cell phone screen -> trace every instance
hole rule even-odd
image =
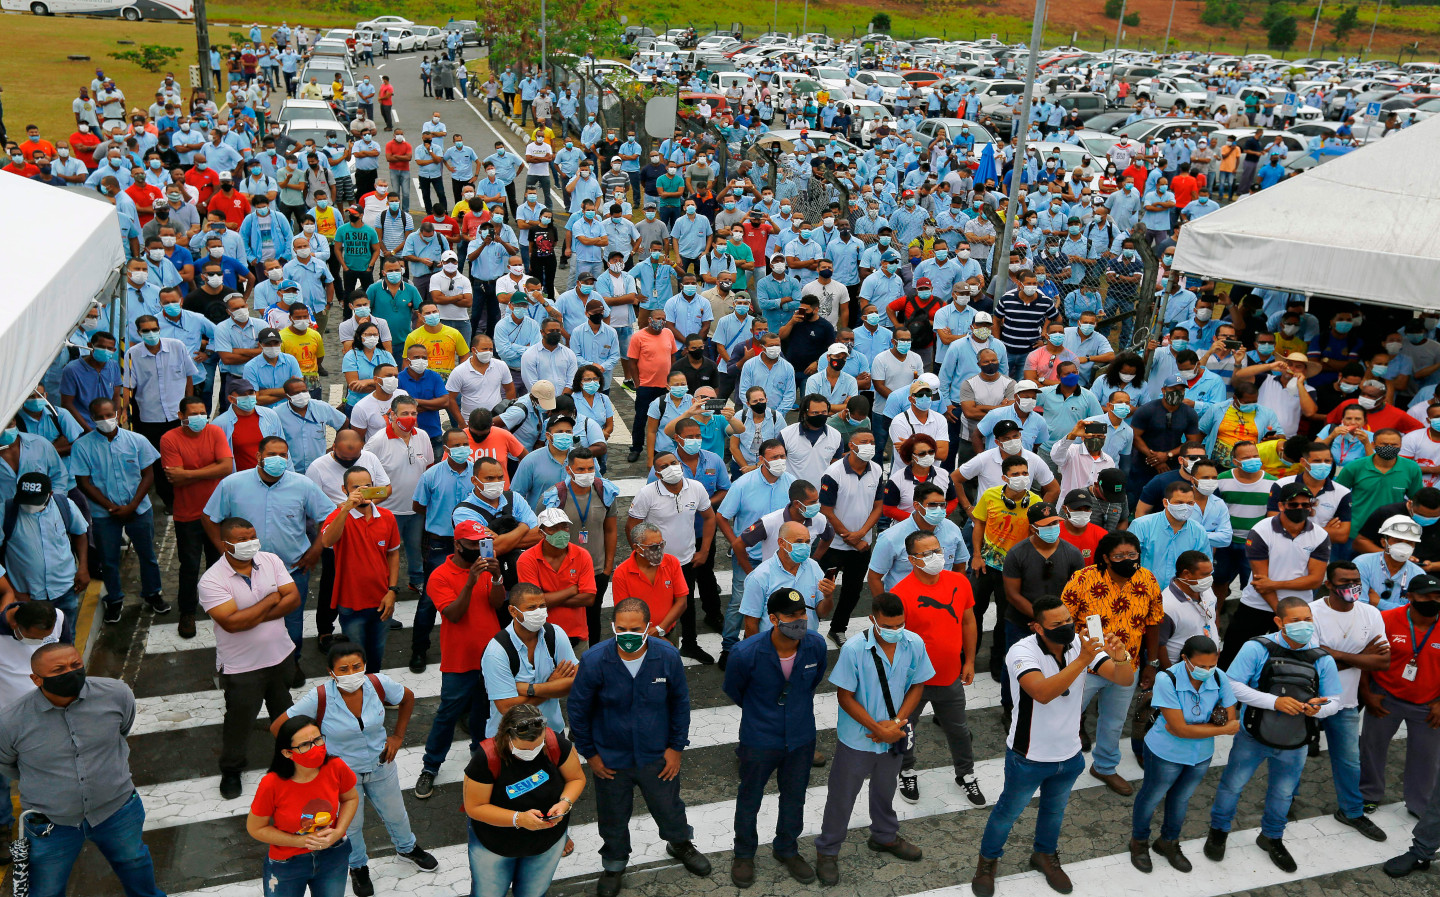
[[[481,558],[494,558],[495,556],[493,545],[493,539],[487,538],[479,540],[479,550]]]

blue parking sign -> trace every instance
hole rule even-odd
[[[1372,102],[1366,105],[1365,115],[1370,118],[1378,118],[1381,113],[1381,104],[1378,102]]]
[[[1283,95],[1282,104],[1286,106],[1293,107],[1298,106],[1297,95],[1291,91]]]

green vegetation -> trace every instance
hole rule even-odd
[[[1346,38],[1358,25],[1358,7],[1350,6],[1343,9],[1332,25],[1334,36],[1337,41],[1343,42]]]
[[[544,26],[547,52],[578,57],[590,49],[599,57],[611,56],[620,51],[622,27],[612,0],[549,0],[546,11],[546,22],[541,22],[539,5],[531,0],[491,0],[483,8],[483,17],[479,23],[482,34],[489,35],[493,41],[490,52],[497,64],[503,66],[518,63],[528,64],[538,62],[540,57],[540,29]]]
[[[184,50],[180,47],[146,44],[135,49],[109,53],[110,58],[130,62],[151,73],[157,73],[170,66],[171,61]]]
[[[870,24],[875,32],[888,33],[892,26],[891,18],[887,13],[881,12],[877,12],[871,19]]]
[[[1297,19],[1291,15],[1277,20],[1270,26],[1267,32],[1267,40],[1269,48],[1280,50],[1288,50],[1295,42],[1298,36]]]

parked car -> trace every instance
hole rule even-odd
[[[952,141],[966,129],[973,138],[977,148],[987,143],[995,143],[995,138],[991,131],[979,123],[959,118],[931,118],[924,121],[916,128],[916,133],[927,143],[942,134],[948,140]]]
[[[367,30],[376,32],[393,27],[410,27],[416,23],[402,17],[394,16],[381,16],[370,20],[357,23],[354,30],[358,32]]]
[[[346,128],[334,119],[315,119],[296,119],[286,122],[283,127],[283,133],[298,144],[302,144],[308,139],[313,139],[317,146],[325,146],[332,135],[344,140],[348,138]]]
[[[386,29],[390,35],[391,52],[401,53],[443,49],[445,44],[445,34],[436,26],[411,26],[400,28],[390,28]]]
[[[1134,94],[1148,94],[1156,105],[1164,110],[1179,106],[1192,110],[1206,108],[1207,92],[1205,86],[1191,79],[1174,77],[1157,77],[1143,80],[1136,84]]]
[[[462,46],[479,46],[481,42],[478,27],[478,23],[474,20],[452,20],[441,26],[441,30],[447,34],[458,31],[462,36]]]
[[[283,125],[291,121],[300,120],[331,120],[338,121],[329,102],[322,100],[310,100],[291,98],[284,101],[277,116],[277,121]]]

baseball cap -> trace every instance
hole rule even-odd
[[[458,260],[458,254],[452,250],[445,250],[442,254],[441,259],[442,261]]]
[[[1312,499],[1314,496],[1310,489],[1301,482],[1297,480],[1282,486],[1277,494],[1277,501],[1287,501],[1301,498]]]
[[[1398,538],[1417,543],[1422,539],[1422,527],[1407,515],[1395,515],[1386,519],[1379,529],[1378,534],[1383,537]]]
[[[475,541],[486,538],[493,538],[491,531],[475,520],[465,520],[456,524],[454,528],[454,538]]]
[[[1054,504],[1050,502],[1041,502],[1039,503],[1031,504],[1027,511],[1027,515],[1029,522],[1033,524],[1041,520],[1058,516],[1057,510]]]
[[[1113,504],[1123,501],[1125,497],[1125,487],[1126,477],[1125,473],[1117,468],[1106,468],[1100,472],[1097,482],[1099,489],[1107,501]]]
[[[283,292],[293,290],[299,291],[300,287],[297,281],[293,280],[282,280],[276,287],[277,292]]]
[[[1427,574],[1422,574],[1411,579],[1406,589],[1407,592],[1415,594],[1431,594],[1440,593],[1440,579]]]
[[[1028,392],[1038,392],[1041,387],[1036,381],[1028,379],[1023,379],[1015,383],[1014,392],[1018,394],[1023,391]]]
[[[882,262],[898,263],[900,261],[900,257],[898,253],[892,250],[888,250],[882,254]]]
[[[920,392],[929,391],[933,391],[933,388],[927,383],[917,378],[910,386],[909,391],[909,395],[914,395]]]
[[[219,174],[219,180],[224,181],[233,181],[233,175],[228,171],[221,171]]]
[[[601,300],[597,299],[591,299],[586,302],[585,306],[585,310],[587,313],[593,311],[603,311],[605,307],[605,303]]]
[[[257,336],[257,344],[264,345],[271,342],[277,344],[281,342],[281,337],[279,333],[276,329],[267,327],[260,330]]]
[[[972,327],[981,324],[993,324],[993,318],[989,313],[981,311],[976,313],[972,321]]]
[[[1093,497],[1089,491],[1085,489],[1072,489],[1065,496],[1063,500],[1063,506],[1075,510],[1089,510],[1093,509],[1094,503]]]
[[[45,504],[52,492],[52,482],[49,476],[41,472],[34,471],[23,474],[17,481],[16,501],[20,504],[34,506]]]
[[[238,377],[230,380],[226,389],[226,396],[234,395],[236,392],[255,391],[255,386],[247,379],[242,377]],[[272,334],[275,330],[268,328]]]
[[[531,386],[530,393],[532,398],[540,408],[546,411],[552,411],[555,407],[556,388],[549,380],[538,380]]]
[[[546,508],[539,513],[538,518],[538,522],[541,527],[547,527],[564,525],[568,525],[569,519],[565,511],[558,508]]]
[[[1004,436],[1014,433],[1020,432],[1020,427],[1018,423],[1012,420],[1007,419],[997,422],[992,431],[993,435],[998,438]]]
[[[848,347],[843,343],[836,342],[838,343],[831,344],[827,350],[826,354],[830,356],[841,355],[848,355],[850,351]]]
[[[766,604],[767,614],[788,615],[800,613],[807,609],[803,598],[797,590],[786,587],[774,591],[769,594]]]
[[[932,288],[932,282],[930,278],[926,277],[921,277],[915,280],[915,285],[917,289],[924,288]]]

